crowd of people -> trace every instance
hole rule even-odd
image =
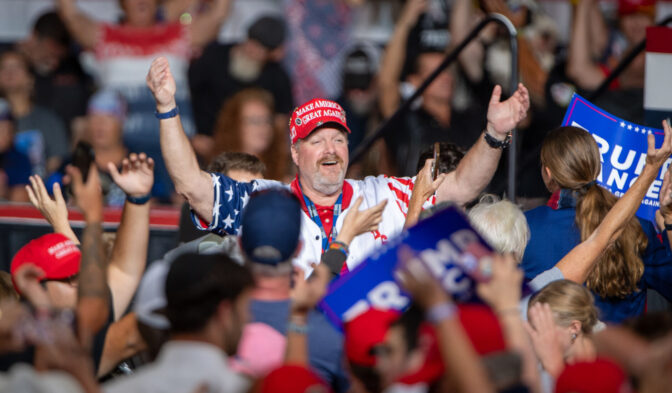
[[[558,127],[572,92],[593,91],[654,21],[655,4],[649,0],[620,0],[616,20],[607,19],[596,0],[580,0],[575,6],[569,43],[560,43],[556,25],[531,2],[407,0],[399,3],[397,21],[386,45],[347,42],[347,13],[362,5],[355,1],[320,1],[288,6],[287,16],[258,15],[241,41],[222,45],[214,40],[230,12],[231,0],[119,0],[125,16],[116,24],[103,23],[82,11],[75,0],[57,0],[56,9],[38,17],[29,37],[0,54],[0,199],[31,202],[54,230],[29,242],[14,254],[9,272],[0,272],[0,392],[356,392],[669,392],[672,382],[672,308],[648,305],[652,292],[672,301],[672,177],[666,164],[672,154],[672,124],[663,121],[664,138],[648,135],[645,166],[620,199],[596,183],[601,171],[601,149],[588,131],[574,126]],[[405,307],[383,307],[372,300],[336,320],[324,313],[323,298],[343,280],[361,273],[368,255],[399,243],[393,240],[444,209],[457,207],[494,251],[479,254],[474,303],[461,302],[425,264],[413,263],[428,257],[402,245],[397,252],[396,284],[411,301]],[[505,39],[497,28],[486,28],[396,121],[360,162],[350,163],[351,152],[416,89],[486,13],[505,14],[519,30],[519,70],[507,69]],[[642,122],[643,58],[640,54],[598,103],[630,121]],[[181,205],[180,244],[157,261],[148,261],[150,205]],[[518,204],[503,198],[503,156],[514,134],[521,145]],[[655,180],[662,177],[657,220],[653,223],[634,216]],[[121,208],[120,222],[115,231],[103,230],[103,211],[108,205]],[[71,209],[82,211],[85,227],[78,237],[69,220]],[[502,87],[514,71],[522,81],[513,92]],[[323,60],[340,58],[336,68]]]

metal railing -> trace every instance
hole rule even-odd
[[[472,41],[476,39],[481,30],[491,23],[495,22],[503,26],[508,31],[511,54],[511,76],[508,90],[512,94],[518,87],[518,45],[516,28],[510,20],[501,14],[493,13],[484,18],[467,36],[463,41],[447,54],[442,62],[415,91],[412,96],[402,103],[398,109],[373,133],[366,137],[352,154],[351,163],[357,162],[361,159],[377,139],[381,137],[392,128],[411,107],[414,101],[418,99],[427,88],[449,65],[455,61],[463,49]],[[516,171],[517,137],[513,131],[513,138],[508,151],[508,177],[507,194],[510,200],[515,200],[516,190]]]

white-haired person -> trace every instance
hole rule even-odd
[[[468,216],[472,224],[493,247],[500,253],[512,253],[517,262],[521,261],[526,247],[530,237],[530,231],[525,216],[522,211],[518,206],[506,199],[502,200],[497,196],[490,194],[486,194],[481,197],[478,204],[470,209]]]

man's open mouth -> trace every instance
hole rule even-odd
[[[326,166],[333,166],[338,164],[338,161],[334,160],[332,161],[325,161],[321,163],[321,165]]]

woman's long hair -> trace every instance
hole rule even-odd
[[[214,131],[214,148],[211,156],[208,161],[215,157],[222,152],[242,152],[241,132],[243,107],[250,102],[259,102],[268,108],[270,114],[274,115],[274,102],[271,94],[263,89],[251,88],[238,92],[225,102],[218,116]],[[289,136],[277,127],[272,118],[272,125],[273,135],[271,144],[259,157],[267,168],[267,179],[282,180],[287,174],[287,170],[289,151],[288,142]]]
[[[577,199],[575,224],[580,231],[582,241],[586,240],[601,222],[617,200],[615,196],[594,182],[601,170],[600,154],[597,144],[590,134],[584,130],[576,127],[562,127],[550,132],[544,140],[541,150],[541,164],[550,169],[552,179],[559,187],[573,191]],[[638,290],[637,284],[643,275],[644,266],[640,256],[647,246],[648,240],[638,220],[633,217],[623,227],[619,237],[604,250],[588,276],[586,286],[603,298],[623,298]]]

